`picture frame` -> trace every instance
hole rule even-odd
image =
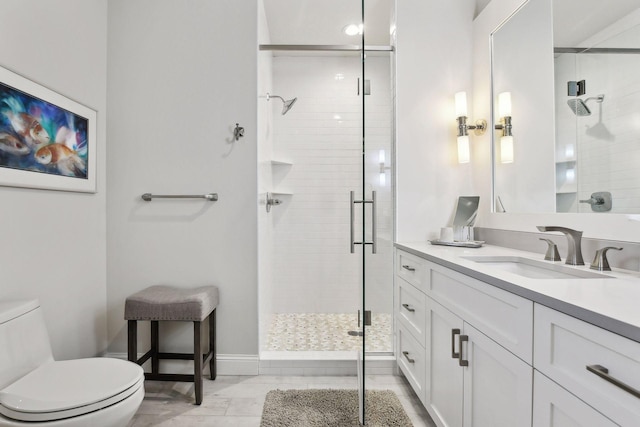
[[[97,112],[92,109],[0,66],[0,186],[20,187],[65,191],[96,193]]]

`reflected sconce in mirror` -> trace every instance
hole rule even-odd
[[[500,123],[495,125],[495,130],[502,130],[502,135],[500,139],[500,159],[501,163],[514,163],[514,153],[511,117],[512,112],[511,99],[511,92],[503,92],[498,95],[498,115],[500,119]]]
[[[487,128],[487,124],[486,120],[480,119],[475,122],[475,125],[467,125],[467,103],[466,92],[457,92],[455,95],[455,109],[458,125],[457,143],[458,155],[458,163],[469,163],[470,159],[470,152],[468,131],[469,129],[474,130],[476,135],[483,135]]]
[[[380,148],[378,157],[380,170],[379,171],[379,180],[380,186],[385,186],[386,184],[386,171],[391,169],[391,167],[390,166],[386,166],[385,159],[385,150]]]

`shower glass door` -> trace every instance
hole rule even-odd
[[[384,9],[387,18],[370,17],[366,0],[264,0],[264,27],[261,31],[258,88],[259,124],[258,154],[261,167],[259,182],[262,200],[259,211],[260,275],[261,359],[263,352],[275,359],[278,353],[288,352],[283,358],[296,360],[294,351],[303,359],[333,352],[327,359],[357,361],[360,421],[366,424],[364,414],[365,366],[370,356],[392,354],[393,271],[392,236],[392,94],[390,48],[363,49],[373,33],[381,34],[373,45],[389,45],[390,2],[377,0],[376,16]],[[342,30],[349,24],[380,22],[388,22],[378,31],[346,36]],[[285,104],[295,98],[295,104]]]

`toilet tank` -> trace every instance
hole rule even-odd
[[[37,367],[47,362],[53,361],[52,353],[48,334],[42,313],[38,300],[22,300],[18,301],[0,301],[0,390]]]

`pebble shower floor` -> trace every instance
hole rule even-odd
[[[347,332],[357,329],[357,314],[305,313],[279,313],[273,315],[267,338],[267,351],[354,351],[360,349],[360,338],[356,336],[350,336]],[[392,318],[390,313],[373,313],[372,318],[372,326],[366,327],[366,352],[392,352]]]

